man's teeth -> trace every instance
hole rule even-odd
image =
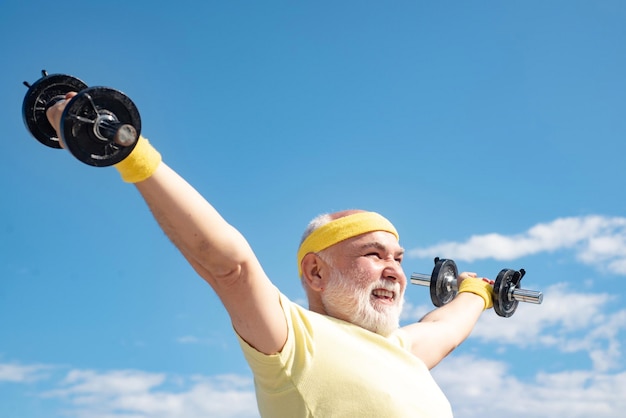
[[[383,298],[387,298],[392,299],[394,296],[394,292],[388,290],[382,289],[376,289],[372,292],[374,296]]]

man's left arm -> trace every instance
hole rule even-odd
[[[492,291],[489,283],[477,278],[474,273],[461,273],[458,278],[460,291],[452,301],[432,311],[423,317],[419,322],[403,327],[402,330],[408,335],[411,346],[411,352],[423,361],[430,370],[464,341],[470,334],[483,311],[492,306]]]

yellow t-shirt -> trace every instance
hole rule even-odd
[[[387,338],[346,322],[312,312],[293,303],[281,294],[281,301],[289,329],[287,341],[281,352],[274,355],[264,355],[239,338],[242,349],[254,375],[258,406],[262,417],[281,418],[313,418],[348,417],[353,418],[452,417],[450,404],[432,377],[424,363],[409,352],[401,331]]]

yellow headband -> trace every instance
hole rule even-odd
[[[312,252],[316,253],[342,241],[366,233],[376,231],[384,231],[394,234],[398,240],[399,236],[394,226],[385,218],[379,214],[374,212],[360,212],[354,214],[342,217],[332,221],[314,230],[302,243],[297,253],[299,275],[302,276],[301,263],[305,255]]]

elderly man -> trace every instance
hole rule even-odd
[[[190,185],[162,161],[161,156],[143,137],[134,151],[116,167],[125,181],[135,184],[161,227],[196,271],[215,291],[226,308],[246,358],[254,374],[259,411],[263,417],[452,417],[450,404],[428,372],[468,336],[483,310],[492,305],[490,285],[469,272],[459,275],[460,292],[450,303],[429,313],[419,322],[400,328],[399,319],[407,280],[401,266],[403,252],[396,229],[389,221],[377,213],[353,210],[321,216],[313,220],[305,232],[298,253],[298,269],[309,303],[308,309],[298,306],[279,291],[266,275],[247,241]],[[66,103],[75,94],[69,93],[66,98],[49,109],[47,114],[51,124],[59,131],[60,117]]]

